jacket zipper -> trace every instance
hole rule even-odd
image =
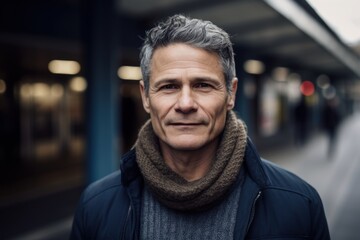
[[[263,192],[259,191],[256,197],[253,202],[252,206],[251,211],[250,219],[247,226],[246,233],[245,235],[247,235],[248,232],[254,218],[255,214],[255,206],[257,201],[260,197],[262,193]]]
[[[131,204],[129,204],[129,206],[126,219],[125,218],[125,223],[123,227],[123,230],[121,239],[124,240],[125,240],[125,235],[127,223],[129,219],[132,208],[131,209]]]

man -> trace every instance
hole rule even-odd
[[[327,155],[329,160],[333,159],[336,152],[336,140],[338,128],[341,122],[341,116],[339,110],[339,101],[338,97],[334,97],[326,100],[324,108],[322,114],[322,120],[324,129],[328,137]]]
[[[232,112],[238,80],[235,76],[235,67],[233,50],[228,34],[210,22],[174,15],[148,32],[140,54],[143,79],[139,84],[144,108],[150,115],[150,120],[141,129],[135,147],[122,158],[120,170],[90,185],[83,194],[75,216],[71,235],[72,239],[279,239],[329,239],[328,229],[321,200],[316,191],[309,185],[294,175],[260,158],[247,135],[245,126]]]

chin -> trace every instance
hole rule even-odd
[[[183,142],[175,142],[168,144],[172,147],[171,148],[181,151],[192,151],[197,150],[202,148],[207,144],[203,142],[195,142],[189,141],[185,141]]]
[[[172,148],[178,151],[195,151],[201,148],[202,147],[192,146],[186,146],[180,145],[182,146],[172,146]]]

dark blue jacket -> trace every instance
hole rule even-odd
[[[235,229],[235,239],[325,239],[330,239],[328,228],[321,200],[315,189],[293,174],[265,160],[261,160],[249,139],[246,150],[244,163],[245,173],[245,179],[243,184]],[[123,157],[120,170],[90,185],[83,193],[74,219],[71,239],[139,239],[139,234],[142,186],[143,186],[142,178],[135,160],[136,156],[133,149]]]

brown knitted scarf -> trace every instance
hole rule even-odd
[[[150,120],[145,124],[140,131],[135,147],[136,151],[137,162],[146,183],[155,196],[160,202],[173,209],[182,210],[188,210],[201,209],[211,205],[225,195],[238,176],[244,157],[247,136],[244,124],[237,118],[233,111],[228,112],[226,123],[215,159],[208,173],[202,178],[198,180],[190,182],[187,181],[168,167],[163,160],[159,146],[158,139],[155,135]]]

